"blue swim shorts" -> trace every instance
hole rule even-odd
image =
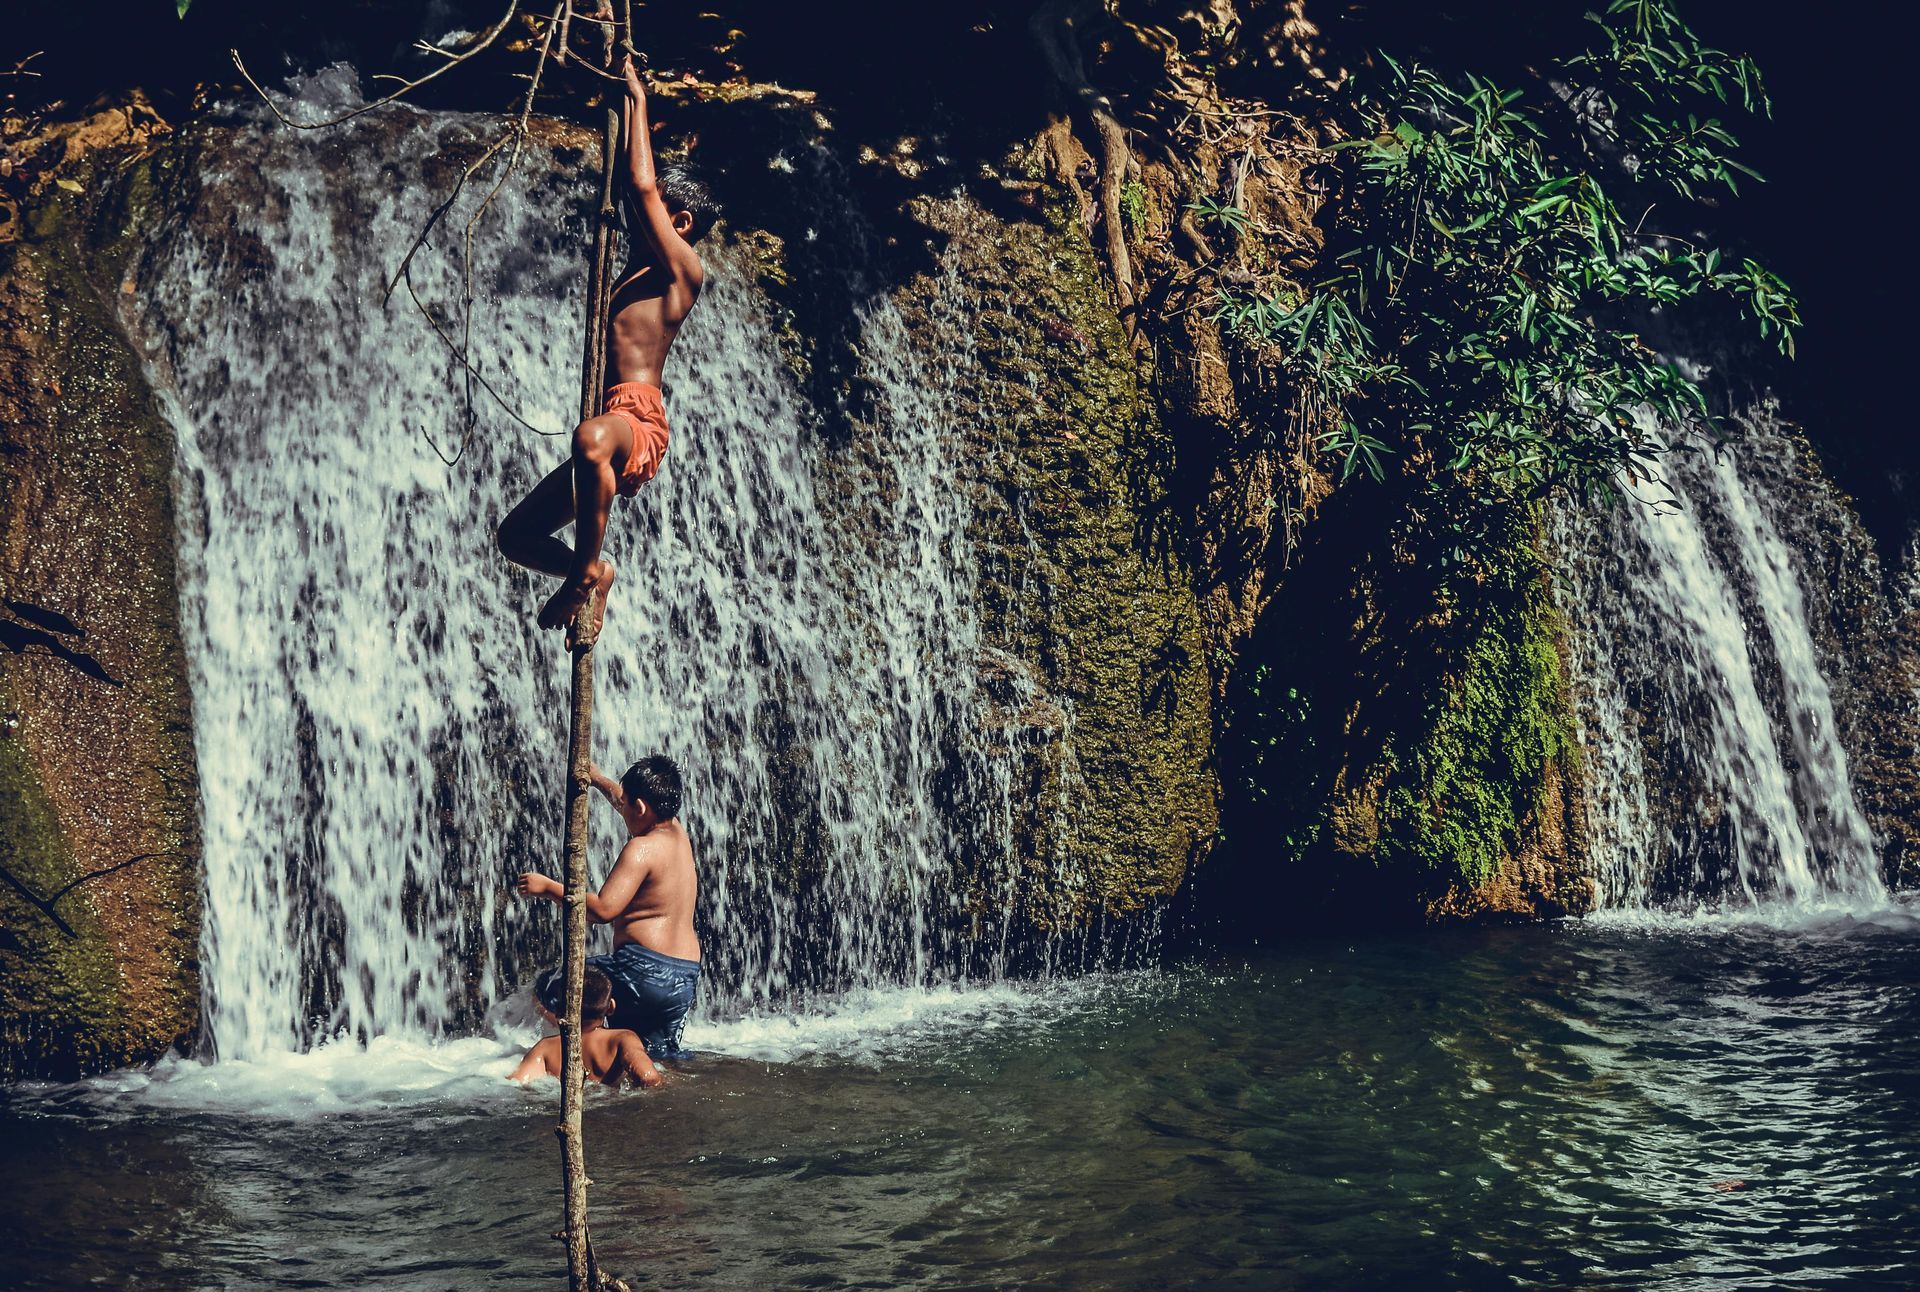
[[[694,1002],[701,963],[667,956],[634,943],[622,943],[611,954],[588,957],[587,964],[606,973],[614,988],[615,1012],[608,1021],[609,1027],[631,1029],[640,1035],[650,1056],[656,1060],[684,1057],[681,1041],[685,1017]]]

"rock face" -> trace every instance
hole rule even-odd
[[[1775,525],[1793,554],[1805,602],[1807,628],[1831,691],[1840,742],[1847,752],[1855,795],[1874,833],[1886,882],[1893,887],[1910,887],[1920,870],[1920,645],[1914,637],[1914,608],[1889,581],[1878,547],[1862,523],[1854,503],[1833,481],[1804,430],[1766,419],[1743,429],[1741,462],[1757,492],[1775,501]]]
[[[1014,779],[1030,891],[1049,894],[1034,912],[1041,925],[1071,929],[1095,915],[1128,916],[1170,898],[1211,845],[1217,822],[1209,679],[1193,578],[1167,517],[1174,448],[1108,297],[1084,231],[1062,193],[1044,186],[1028,189],[1033,216],[1009,221],[966,201],[922,201],[914,210],[950,247],[950,266],[978,301],[976,415],[975,545],[980,558],[983,638],[989,646],[989,738],[1021,758]],[[932,284],[923,275],[902,289],[909,317],[922,319]]]
[[[121,271],[150,212],[147,167],[118,170],[97,158],[78,172],[112,191],[98,203],[49,188],[15,241],[0,246],[0,535],[0,634],[0,860],[9,881],[0,898],[0,1075],[68,1075],[148,1059],[193,1038],[198,1016],[199,868],[197,784],[190,734],[190,706],[177,623],[171,495],[173,441],[115,318]]]
[[[1228,814],[1228,833],[1267,841],[1259,851],[1234,850],[1202,884],[1215,890],[1207,903],[1229,927],[1296,926],[1330,920],[1393,924],[1427,920],[1540,918],[1585,910],[1593,899],[1582,877],[1581,764],[1574,746],[1558,613],[1550,597],[1532,508],[1506,518],[1504,563],[1472,580],[1453,578],[1394,538],[1380,510],[1392,507],[1390,490],[1381,490],[1357,507],[1336,499],[1321,510],[1293,571],[1247,649],[1248,662],[1227,697],[1235,715],[1264,737],[1233,748],[1226,774],[1243,790]],[[1253,926],[1233,913],[1257,909]]]
[[[842,463],[838,508],[856,523],[871,494],[891,490],[847,320],[882,295],[898,313],[916,354],[948,375],[947,417],[966,437],[951,487],[964,495],[974,570],[971,613],[978,620],[979,727],[963,738],[995,767],[993,788],[952,783],[945,797],[1008,815],[1016,884],[987,879],[984,865],[964,900],[983,918],[985,904],[1011,903],[1040,960],[1059,953],[1058,941],[1158,911],[1211,849],[1219,816],[1210,674],[1191,547],[1180,536],[1173,485],[1180,463],[1144,364],[1125,333],[1072,191],[1047,177],[1043,140],[1020,141],[955,186],[951,158],[934,174],[923,141],[894,138],[885,150],[832,136],[816,111],[738,100],[686,105],[679,120],[719,154],[800,159],[755,181],[728,176],[729,230],[756,253],[763,287],[787,313],[781,332],[788,357]]]

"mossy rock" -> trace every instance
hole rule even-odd
[[[971,201],[924,201],[914,213],[940,237],[977,313],[973,347],[978,403],[970,434],[981,639],[996,644],[981,665],[989,697],[983,742],[1016,763],[1020,884],[1015,899],[1030,925],[1059,934],[1158,909],[1173,897],[1216,836],[1218,787],[1212,764],[1211,694],[1191,568],[1169,534],[1168,495],[1175,448],[1142,384],[1142,368],[1110,300],[1104,271],[1063,192],[1032,187],[1031,218],[1007,218]],[[909,320],[923,320],[934,285],[929,274],[897,295]]]
[[[1538,918],[1585,910],[1593,900],[1580,857],[1581,781],[1562,646],[1564,630],[1537,547],[1538,509],[1515,505],[1490,522],[1498,550],[1469,570],[1451,567],[1381,523],[1392,494],[1350,490],[1348,503],[1329,508],[1301,569],[1275,602],[1233,691],[1233,773],[1246,792],[1227,830],[1235,877],[1222,901],[1245,904],[1259,896],[1277,924],[1336,919],[1363,923],[1472,918]]]
[[[9,884],[0,904],[0,1074],[68,1077],[152,1058],[192,1039],[198,1027],[200,899],[198,790],[185,659],[179,633],[171,490],[173,437],[116,316],[134,255],[163,199],[170,154],[164,144],[156,152],[96,151],[79,163],[82,194],[51,186],[26,216],[29,239],[0,247],[0,421],[6,426],[0,496],[0,582],[6,601],[0,620],[10,651],[0,656],[0,864],[40,900],[84,880],[52,905],[72,935]]]

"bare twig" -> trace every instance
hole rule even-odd
[[[596,77],[609,82],[624,84],[624,78],[616,74],[604,71],[593,66],[591,62],[581,59],[576,59],[574,65],[577,70],[585,71]]]
[[[472,163],[465,169],[447,196],[434,210],[403,256],[383,295],[382,304],[386,304],[393,292],[407,275],[414,257],[426,244],[433,229],[455,203],[467,184],[513,137],[513,129],[504,132]]]
[[[461,345],[455,350],[467,375],[464,406],[465,422],[461,443],[449,465],[459,460],[470,444],[474,425],[472,383],[477,379],[497,399],[501,398],[467,358],[471,351],[471,330],[474,294],[473,275],[475,230],[512,176],[523,149],[543,73],[552,50],[556,31],[565,36],[565,15],[571,12],[570,0],[558,0],[544,30],[535,65],[518,117],[503,138],[512,140],[512,147],[496,182],[465,225],[463,239],[463,288]],[[421,304],[408,279],[409,297]],[[526,426],[525,419],[516,413],[512,414]],[[446,459],[435,444],[436,455]]]
[[[529,132],[529,124],[543,72],[564,13],[569,10],[568,0],[559,0],[547,22],[535,66],[517,118],[465,170],[410,243],[382,297],[385,304],[398,286],[405,284],[410,299],[428,321],[435,334],[454,356],[466,375],[465,426],[458,449],[449,458],[429,432],[421,431],[436,456],[449,466],[459,461],[470,443],[474,421],[472,406],[472,382],[477,382],[518,424],[543,436],[560,434],[535,427],[515,410],[469,359],[473,298],[473,238],[478,223],[497,198],[512,175]],[[452,209],[468,184],[510,143],[512,147],[500,176],[464,229],[462,335],[458,343],[449,336],[431,309],[420,298],[409,276],[412,263],[444,216]]]
[[[413,48],[420,52],[449,59],[455,59],[459,57],[457,51],[450,50],[434,44],[425,40],[415,40]],[[380,74],[373,79],[405,81],[405,78],[390,74]]]
[[[543,436],[556,436],[567,432],[545,430],[533,425],[518,413],[467,358],[458,345],[446,333],[429,307],[419,299],[408,275],[402,279],[414,303],[427,319],[435,332],[465,370],[473,376],[504,410],[525,428]],[[443,461],[453,462],[459,459],[446,460],[443,455]]]
[[[570,0],[559,0],[545,33],[534,70],[518,118],[511,130],[513,149],[499,179],[466,225],[467,297],[469,304],[472,298],[472,281],[471,274],[473,233],[477,224],[500,194],[512,173],[529,132],[529,123],[557,23],[562,13],[570,11]]]
[[[568,769],[563,837],[565,930],[563,939],[565,1012],[562,1019],[562,1123],[557,1129],[562,1148],[565,1229],[571,1292],[599,1292],[606,1285],[592,1247],[588,1222],[588,1186],[582,1128],[585,1070],[582,1051],[582,1004],[588,932],[587,892],[589,877],[587,862],[594,689],[594,649],[600,628],[597,590],[575,614],[571,627],[571,700]],[[612,234],[613,187],[621,125],[619,109],[607,105],[602,140],[600,203],[586,291],[586,343],[583,354],[582,409],[592,411],[605,387],[606,350],[604,336],[613,287]],[[608,31],[603,62],[613,64],[614,32]]]
[[[506,13],[473,44],[422,77],[407,81],[390,94],[340,115],[323,121],[307,123],[298,122],[287,117],[246,68],[237,49],[230,49],[231,56],[242,75],[280,122],[295,129],[312,130],[340,124],[393,102],[415,89],[429,82],[488,48],[505,30],[518,10],[518,0],[510,0]]]
[[[1125,129],[1114,116],[1110,99],[1090,82],[1079,40],[1082,31],[1098,17],[1099,7],[1084,0],[1045,0],[1028,22],[1056,79],[1086,113],[1102,147],[1102,163],[1099,169],[1097,199],[1105,229],[1106,248],[1120,313],[1131,340],[1138,338],[1133,271],[1121,210],[1121,191],[1132,156]]]

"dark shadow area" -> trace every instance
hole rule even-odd
[[[1,604],[18,617],[46,631],[84,638],[87,634],[82,628],[64,614],[17,599],[7,598]]]
[[[28,655],[43,652],[47,656],[60,660],[88,676],[112,686],[121,686],[125,684],[112,676],[92,655],[73,649],[52,633],[26,623],[10,619],[0,619],[0,645],[16,655]],[[65,622],[64,617],[44,612]],[[10,601],[6,604],[12,609],[16,604]]]

